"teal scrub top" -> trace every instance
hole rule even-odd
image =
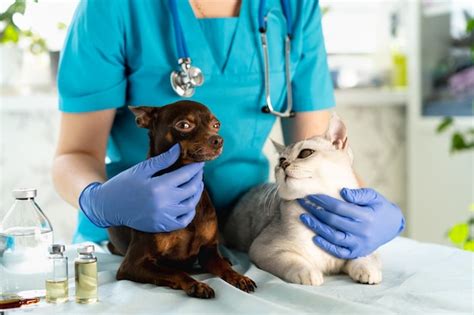
[[[82,0],[76,11],[61,56],[58,76],[59,110],[69,113],[80,113],[112,109],[117,109],[107,148],[106,169],[109,178],[145,159],[147,154],[148,142],[146,130],[137,127],[132,113],[128,110],[127,105],[161,106],[180,100],[170,86],[170,71],[177,69],[177,53],[175,49],[173,26],[167,1],[163,0]],[[237,18],[200,20],[196,18],[188,1],[180,0],[178,4],[179,15],[192,63],[201,69],[205,77],[205,84],[198,88],[191,99],[207,105],[221,122],[221,135],[225,141],[223,153],[219,158],[206,164],[204,181],[218,212],[229,211],[241,195],[254,186],[267,181],[269,172],[269,163],[261,150],[275,121],[275,116],[262,113],[261,108],[264,104],[263,58],[258,23],[259,0],[242,0],[240,14]],[[294,29],[291,54],[292,83],[295,112],[315,111],[334,107],[333,87],[328,67],[321,25],[321,12],[317,0],[291,0]],[[271,97],[275,109],[282,110],[286,105],[284,42],[286,23],[279,0],[267,1],[268,35],[270,62]],[[96,227],[79,210],[79,223],[73,242],[89,241],[100,242],[107,239],[106,230]]]

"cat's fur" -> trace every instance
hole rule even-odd
[[[306,212],[296,200],[311,194],[324,194],[340,199],[340,189],[345,188],[359,188],[358,182],[352,168],[352,153],[347,143],[346,129],[343,122],[334,114],[325,136],[316,137],[285,147],[275,144],[281,158],[290,163],[284,170],[280,164],[275,167],[276,184],[267,184],[254,188],[241,199],[228,219],[224,232],[227,243],[243,251],[248,251],[251,260],[259,267],[289,282],[310,285],[321,285],[324,280],[323,275],[345,272],[355,281],[370,284],[376,284],[382,281],[381,263],[376,253],[352,260],[345,260],[334,257],[317,246],[313,243],[314,232],[301,223],[299,216]],[[302,149],[311,149],[315,152],[306,158],[297,158]]]

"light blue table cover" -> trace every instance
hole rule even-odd
[[[180,314],[202,313],[287,314],[309,313],[323,314],[473,314],[473,253],[443,246],[418,242],[400,237],[380,249],[383,265],[383,282],[378,285],[365,285],[354,283],[347,275],[328,276],[322,286],[316,287],[289,284],[259,269],[249,261],[245,254],[228,250],[223,248],[222,252],[232,260],[235,269],[254,279],[258,285],[257,291],[252,294],[245,293],[231,286],[220,279],[207,274],[194,276],[213,287],[216,292],[216,298],[211,300],[201,300],[188,297],[181,291],[151,285],[115,280],[115,273],[121,261],[120,257],[109,254],[104,250],[98,253],[100,286],[99,290],[100,302],[92,305],[79,305],[72,301],[74,290],[74,278],[70,278],[71,301],[62,305],[49,305],[43,302],[40,305],[13,312],[32,314]],[[68,248],[67,252],[72,262],[77,244]]]

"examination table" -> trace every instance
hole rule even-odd
[[[59,305],[49,305],[42,301],[39,305],[11,312],[15,314],[120,314],[124,313],[135,314],[241,313],[246,314],[307,313],[332,314],[473,314],[473,253],[443,246],[418,242],[400,237],[379,249],[383,263],[383,282],[378,285],[365,285],[354,283],[347,275],[327,276],[324,285],[317,287],[289,284],[259,269],[249,261],[245,254],[223,248],[221,252],[232,260],[235,269],[256,281],[258,287],[255,293],[248,294],[235,288],[218,278],[205,274],[193,276],[212,286],[216,293],[216,299],[204,300],[189,297],[182,291],[146,284],[115,280],[115,274],[122,258],[111,254],[98,247],[99,276],[99,302],[91,305],[79,305],[74,302],[74,273],[73,262],[77,245],[67,247],[67,252],[70,262],[70,302]]]

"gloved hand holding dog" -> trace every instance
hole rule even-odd
[[[180,154],[180,148],[177,143],[169,151],[140,163],[124,171],[102,184],[97,182],[89,184],[82,192],[79,198],[80,207],[87,217],[96,225],[100,227],[121,226],[127,226],[145,232],[168,232],[186,227],[193,220],[195,213],[195,208],[200,199],[204,187],[203,180],[203,171],[204,163],[194,163],[186,165],[169,173],[154,177],[151,177],[159,171],[168,168],[176,162]]]

